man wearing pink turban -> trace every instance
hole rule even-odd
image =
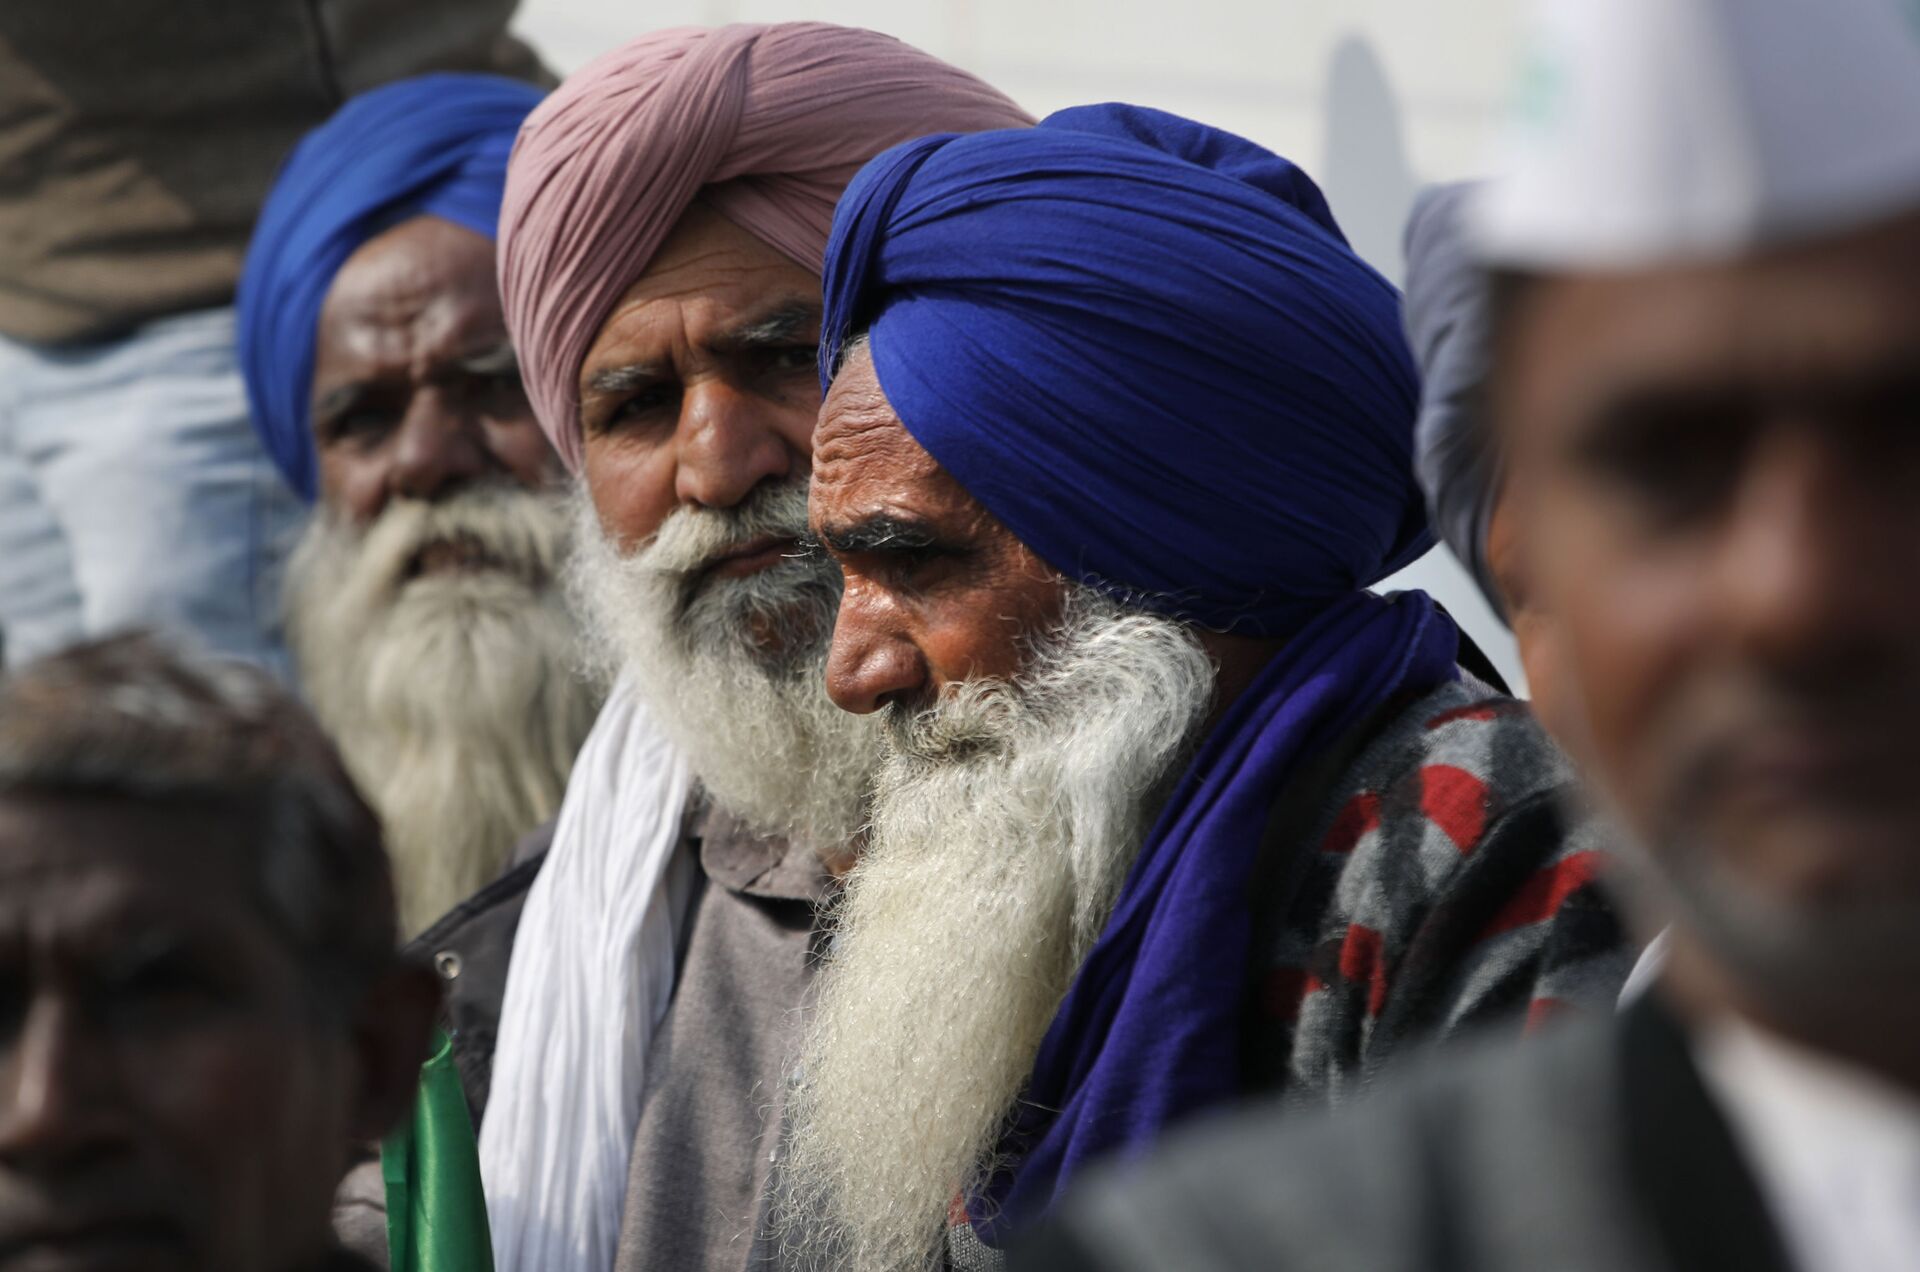
[[[447,929],[440,967],[465,969],[453,983],[455,1046],[481,1121],[481,1161],[500,1272],[744,1269],[778,1262],[767,1222],[794,1026],[824,941],[818,908],[859,829],[879,742],[870,722],[836,710],[823,694],[824,656],[841,590],[837,568],[790,549],[805,531],[824,249],[836,200],[859,167],[887,147],[925,134],[1025,126],[1031,117],[981,81],[885,35],[814,23],[669,30],[642,37],[578,71],[528,117],[510,162],[498,240],[503,307],[538,421],[580,484],[571,584],[615,687],[575,767],[545,861],[529,891],[496,888],[471,902],[472,922]],[[478,982],[512,944],[498,1015]]]

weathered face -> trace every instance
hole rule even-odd
[[[617,303],[583,361],[579,382],[585,482],[604,530],[624,552],[650,537],[678,507],[733,508],[758,486],[800,477],[807,471],[810,441],[819,404],[816,356],[821,300],[818,278],[711,210],[695,204],[668,238],[644,273]],[[769,541],[749,545],[715,571],[742,576],[778,563],[793,545]]]
[[[814,448],[814,471],[809,508],[812,533],[843,569],[845,584],[828,664],[827,693],[848,712],[867,713],[892,704],[913,708],[929,706],[947,685],[977,678],[1009,679],[1022,669],[1036,637],[1056,627],[1067,591],[1065,582],[959,485],[910,435],[884,397],[869,353],[859,350],[836,378],[823,404]]]
[[[480,480],[509,481],[537,489],[557,479],[559,464],[532,414],[506,328],[496,282],[493,241],[435,216],[409,220],[367,242],[347,260],[329,288],[318,322],[311,410],[322,500],[362,525],[375,519],[393,497],[433,501]]]
[[[308,1264],[326,1247],[329,1198],[351,1138],[384,1130],[360,1117],[364,1078],[344,1024],[329,1024],[313,1004],[313,988],[251,887],[258,818],[148,802],[50,797],[0,799],[0,1269],[178,1269],[182,1272],[277,1272]]]
[[[1511,314],[1497,399],[1525,574],[1555,624],[1563,732],[1634,833],[1677,873],[1722,877],[1776,914],[1829,917],[1829,930],[1847,931],[1846,915],[1920,903],[1920,795],[1912,721],[1920,715],[1920,297],[1920,221],[1728,266],[1618,276],[1564,277],[1527,284]]]

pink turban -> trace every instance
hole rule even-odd
[[[501,295],[526,385],[541,425],[570,470],[578,473],[582,459],[577,384],[579,369],[608,312],[645,268],[696,195],[730,220],[815,274],[821,269],[835,204],[853,175],[872,157],[896,143],[936,132],[972,132],[1031,124],[1031,117],[983,81],[889,36],[824,23],[794,23],[669,29],[646,35],[594,61],[568,79],[531,114],[520,133],[509,167],[499,235]]]

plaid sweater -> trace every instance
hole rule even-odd
[[[1481,1027],[1529,1028],[1567,1006],[1610,1010],[1634,958],[1598,880],[1606,857],[1597,824],[1580,812],[1571,767],[1524,704],[1463,678],[1418,699],[1369,741],[1325,800],[1305,846],[1310,851],[1293,904],[1257,958],[1247,1021],[1249,1085],[1255,1090],[1281,1090],[1291,1103],[1337,1103],[1407,1050]]]
[[[1524,704],[1465,677],[1434,690],[1391,717],[1361,748],[1316,806],[1304,842],[1269,844],[1291,859],[1284,916],[1259,912],[1280,899],[1256,888],[1250,898],[1265,936],[1255,951],[1243,1032],[1247,1093],[1278,1092],[1291,1104],[1326,1107],[1354,1094],[1392,1060],[1467,1030],[1526,1029],[1570,1006],[1610,1012],[1634,958],[1610,905],[1596,883],[1604,858],[1598,827],[1578,812],[1572,769]],[[999,1267],[1001,1259],[962,1222],[948,1229],[947,1265],[956,1272]]]

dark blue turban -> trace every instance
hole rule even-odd
[[[910,434],[968,491],[1055,569],[1161,612],[1219,629],[1277,635],[1416,558],[1431,545],[1411,459],[1419,387],[1394,288],[1350,249],[1314,182],[1295,165],[1237,136],[1156,110],[1113,104],[1062,110],[1031,129],[929,137],[887,150],[860,171],[838,206],[826,260],[822,377],[834,370],[848,336],[869,329],[879,383]]]
[[[316,463],[309,414],[317,325],[322,303],[338,270],[355,250],[382,231],[414,216],[432,214],[492,238],[496,232],[508,158],[520,124],[544,94],[534,86],[501,77],[443,72],[399,81],[357,96],[297,144],[261,209],[239,285],[237,344],[255,429],[289,485],[310,502],[315,497]]]

